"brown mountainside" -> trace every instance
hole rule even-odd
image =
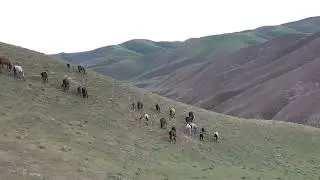
[[[243,49],[229,56],[222,58],[212,60],[210,64],[206,64],[202,67],[184,74],[180,72],[158,84],[153,86],[153,90],[157,91],[161,94],[181,101],[200,106],[200,107],[235,116],[250,118],[275,119],[284,120],[316,126],[320,125],[320,121],[317,117],[318,112],[320,112],[316,98],[320,89],[319,85],[320,81],[320,48],[320,32],[310,36],[293,34],[284,36],[258,45]]]

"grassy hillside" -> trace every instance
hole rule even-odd
[[[91,71],[84,77],[78,74],[74,65],[72,70],[68,71],[64,62],[60,62],[48,56],[21,48],[0,43],[0,56],[5,56],[9,58],[15,63],[21,64],[25,70],[26,82],[17,79],[13,79],[12,74],[5,71],[0,74],[0,128],[0,165],[1,179],[28,179],[32,180],[41,179],[57,179],[61,180],[82,179],[134,179],[148,180],[179,179],[226,179],[230,180],[247,179],[318,179],[320,175],[320,158],[318,154],[320,149],[320,133],[319,129],[306,126],[282,122],[240,119],[207,111],[180,103],[145,92],[139,89],[124,85]],[[206,127],[208,134],[203,142],[198,142],[198,135],[189,138],[183,130],[185,113],[191,110],[195,112],[195,122],[201,127]],[[177,144],[168,144],[168,130],[159,129],[159,118],[164,117],[168,118],[168,106],[174,106],[177,111],[177,117],[169,122],[168,127],[176,126],[178,134]],[[60,86],[62,78],[66,74],[87,86],[90,99],[82,99],[76,93],[76,88],[72,83],[70,92],[63,92]],[[145,112],[150,113],[151,119],[148,126],[138,119],[140,113],[130,111],[130,101],[139,99],[144,102]],[[40,74],[44,69],[49,71],[49,83],[45,85],[41,84]],[[221,136],[220,143],[216,144],[212,143],[212,135],[213,131],[219,131]],[[161,115],[156,114],[153,109],[155,101],[160,104],[162,111]]]

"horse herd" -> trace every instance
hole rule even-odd
[[[18,75],[19,80],[21,77],[24,81],[25,80],[24,76],[24,72],[21,66],[17,65],[12,65],[10,61],[6,58],[1,57],[0,60],[0,65],[2,69],[3,69],[5,65],[8,71],[12,71],[13,69],[14,77],[17,77]],[[0,70],[1,73],[3,71],[1,70]]]
[[[197,125],[194,122],[194,112],[190,111],[185,119],[186,125],[186,129],[191,137],[192,133],[192,132],[196,133],[198,128],[197,129]],[[169,137],[170,143],[176,142],[177,133],[176,132],[176,128],[173,126],[169,132]],[[132,110],[134,111],[138,110],[139,111],[143,110],[143,103],[140,101],[136,102],[138,103],[132,102]],[[160,128],[162,129],[166,129],[167,127],[167,119],[163,117],[161,117],[160,120]],[[204,127],[202,127],[200,131],[199,136],[200,141],[203,141],[206,133],[206,131]],[[169,116],[174,119],[176,110],[172,107],[170,107],[169,112]],[[141,117],[140,115],[140,120],[144,118],[146,121],[148,123],[150,119],[148,114],[146,113],[142,113]],[[218,132],[214,132],[213,136],[216,143],[218,142],[219,135]],[[161,112],[159,104],[156,104],[155,107],[156,112],[159,114]]]
[[[13,69],[14,77],[18,76],[19,80],[21,77],[25,82],[24,72],[22,67],[18,65],[12,65],[8,58],[0,57],[0,72],[2,72],[2,70],[6,65],[6,67],[8,71],[12,71]],[[62,84],[61,86],[65,92],[69,90],[71,82],[72,80],[73,84],[77,84],[78,85],[77,90],[78,94],[84,98],[88,98],[88,93],[86,87],[84,87],[80,84],[73,80],[71,78],[65,75],[64,79],[62,80]],[[193,122],[194,120],[194,114],[191,110],[185,119],[186,123],[186,128],[190,136],[192,135],[192,132],[197,132],[197,125]],[[177,133],[176,132],[176,128],[173,126],[169,132],[169,135],[170,143],[175,142],[176,142]],[[136,102],[138,103],[132,102],[132,106],[134,112],[136,109],[139,111],[143,109],[143,103],[140,101]],[[43,84],[48,83],[48,72],[44,71],[40,73],[42,80]],[[162,117],[160,119],[160,128],[162,129],[166,129],[167,127],[167,122],[166,118]],[[201,130],[199,136],[200,141],[203,141],[206,131],[203,127]],[[172,106],[169,111],[169,116],[174,119],[176,110]],[[80,65],[78,65],[78,72],[85,75],[86,71],[84,67]],[[140,120],[144,118],[148,123],[149,121],[149,115],[146,113],[141,115]],[[213,135],[215,142],[218,142],[218,138],[219,136],[217,131]],[[156,112],[160,114],[160,108],[159,103],[155,105]],[[67,64],[67,68],[70,69],[70,64]]]
[[[8,71],[12,71],[13,70],[14,77],[22,78],[25,81],[24,71],[22,67],[19,65],[12,65],[12,64],[9,59],[2,57],[0,57],[0,72],[2,72],[2,69],[6,68]],[[74,81],[74,83],[78,85],[77,90],[78,94],[84,98],[88,98],[88,93],[86,87],[83,87],[81,84]],[[69,78],[71,77],[65,76],[63,80],[62,79],[62,84],[61,86],[65,92],[69,90],[72,79]],[[48,74],[46,71],[44,71],[40,73],[42,80],[43,84],[48,83]],[[87,74],[86,73],[86,71],[84,67],[80,65],[78,65],[78,69],[79,73]],[[70,65],[68,62],[67,67],[69,69],[70,69]]]

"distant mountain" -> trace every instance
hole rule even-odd
[[[317,93],[318,81],[316,77],[317,58],[319,57],[318,48],[318,43],[320,27],[320,17],[313,17],[276,26],[266,26],[255,29],[232,33],[190,39],[178,43],[172,48],[156,51],[150,50],[139,56],[133,56],[116,64],[110,64],[106,61],[101,61],[101,64],[95,64],[92,68],[101,73],[134,84],[173,99],[223,113],[236,116],[250,118],[277,119],[317,126],[320,124],[320,119],[317,118],[317,109],[312,107],[317,107],[316,102],[307,100],[311,98],[313,93]]]
[[[111,76],[122,80],[137,74],[135,72],[140,72],[141,67],[139,65],[138,59],[150,54],[158,52],[163,52],[169,49],[173,49],[179,46],[182,42],[156,42],[148,40],[137,39],[135,40],[131,40],[118,45],[113,45],[100,48],[90,51],[75,53],[61,53],[52,55],[57,58],[69,61],[73,63],[80,63],[85,65],[92,69],[103,74]]]

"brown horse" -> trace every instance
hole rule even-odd
[[[61,87],[62,86],[64,90],[64,91],[68,91],[69,90],[70,82],[69,78],[67,77],[66,76],[63,80]]]
[[[162,117],[160,120],[160,124],[161,130],[163,128],[167,128],[167,123],[166,119]]]
[[[82,87],[82,97],[84,98],[88,98],[88,93],[86,88],[84,87]]]
[[[45,72],[41,72],[42,82],[44,83],[48,82],[48,77],[47,72],[43,71]]]
[[[6,65],[8,70],[11,71],[12,70],[12,66],[11,62],[7,59],[2,57],[0,57],[0,64],[3,69],[5,64]]]
[[[191,110],[188,115],[189,115],[190,122],[193,122],[194,118],[194,114]]]
[[[176,136],[177,138],[175,127],[171,127],[173,128],[169,131],[169,135],[170,143],[175,142],[176,142]]]
[[[69,70],[70,68],[70,64],[68,62],[67,67]]]

